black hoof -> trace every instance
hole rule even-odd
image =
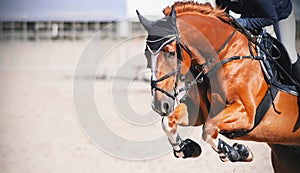
[[[242,144],[235,143],[234,145],[233,143],[233,148],[239,153],[240,157],[239,161],[252,161],[252,157],[253,157],[251,152],[249,148]]]
[[[200,156],[200,155],[202,151],[201,147],[195,142],[194,141],[190,139],[187,139],[183,141],[183,146],[179,151],[173,150],[174,152],[174,156],[178,158],[180,157],[185,158],[195,158],[199,156]]]
[[[248,147],[247,147],[244,145],[235,143],[232,147],[225,142],[223,140],[219,139],[218,149],[219,151],[220,159],[224,162],[230,160],[228,161],[235,162],[239,161],[243,162],[247,162],[252,161],[252,154]]]
[[[239,153],[230,146],[225,143],[223,146],[221,145],[218,146],[222,146],[219,148],[220,154],[219,152],[220,158],[220,160],[224,162],[231,161],[231,162],[235,162],[239,161],[240,157]]]

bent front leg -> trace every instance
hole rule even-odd
[[[241,101],[237,101],[228,106],[216,116],[208,120],[203,127],[203,133],[202,138],[203,136],[204,141],[208,141],[211,139],[216,139],[218,135],[219,132],[233,132],[243,130],[248,130],[252,128],[254,124],[255,108],[255,106],[247,106],[247,110]]]
[[[202,151],[200,146],[195,142],[190,139],[182,140],[180,136],[177,131],[178,130],[174,130],[174,126],[171,126],[170,128],[170,123],[168,117],[164,117],[162,120],[162,127],[164,131],[168,137],[168,139],[173,148],[173,152],[175,157],[179,158],[183,158],[198,157],[201,153]]]
[[[208,120],[203,127],[203,132],[202,136],[204,140],[210,144],[215,151],[219,154],[222,161],[227,161],[229,160],[233,162],[240,161],[252,161],[252,153],[249,148],[243,145],[235,143],[232,147],[218,137],[218,133],[222,131],[231,132],[242,130],[248,130],[253,127],[254,119],[254,113],[248,109],[248,114],[241,101],[236,101],[226,108],[213,118]]]
[[[181,105],[177,106],[173,114],[167,117],[163,117],[162,122],[162,127],[164,131],[168,137],[168,139],[173,148],[175,158],[176,157],[186,158],[191,157],[198,157],[201,153],[201,147],[195,142],[189,139],[183,140],[181,138],[177,131],[177,126],[180,125],[187,125],[188,123],[188,117],[187,108],[185,104],[179,104]]]

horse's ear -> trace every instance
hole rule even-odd
[[[137,9],[136,12],[138,16],[140,22],[147,31],[149,30],[149,27],[151,23],[151,21],[142,16],[138,11]]]
[[[173,24],[177,25],[176,24],[176,11],[174,5],[173,5],[169,16],[171,17]]]

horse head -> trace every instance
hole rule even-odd
[[[180,41],[178,30],[176,23],[176,12],[173,7],[170,15],[158,20],[152,21],[149,20],[144,17],[137,11],[138,16],[141,24],[145,28],[148,33],[148,38],[147,36],[145,55],[147,59],[148,66],[151,70],[152,74],[151,81],[151,87],[153,98],[152,104],[152,108],[158,113],[163,116],[166,116],[170,114],[178,104],[184,96],[184,92],[181,92],[185,86],[185,77],[189,70],[190,64],[190,59],[185,58],[189,52],[187,50],[183,50]]]

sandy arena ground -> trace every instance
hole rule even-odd
[[[0,110],[0,172],[5,173],[84,173],[128,172],[133,173],[167,172],[178,173],[186,172],[193,173],[226,173],[230,172],[239,173],[245,173],[260,172],[269,173],[273,172],[271,167],[270,150],[266,144],[253,142],[239,141],[249,146],[253,150],[254,160],[250,163],[224,163],[219,160],[218,156],[209,145],[202,143],[200,135],[202,129],[198,127],[192,130],[189,137],[200,143],[203,151],[199,158],[182,160],[174,158],[172,152],[155,158],[133,161],[125,158],[121,159],[117,155],[113,156],[104,151],[84,132],[84,128],[80,123],[74,104],[73,91],[73,77],[76,65],[87,42],[83,41],[40,41],[36,42],[9,41],[0,43],[0,95],[1,99]],[[119,135],[134,141],[140,139],[145,140],[158,137],[165,137],[159,126],[159,117],[154,115],[154,123],[144,126],[131,123],[115,115],[116,111],[109,105],[113,94],[110,85],[111,79],[96,79],[94,96],[96,104],[105,116],[102,117],[109,128]],[[147,83],[139,81],[130,83],[128,100],[137,112],[149,111],[149,92]],[[99,136],[100,140],[108,141],[109,137]],[[121,148],[125,144],[110,141]],[[149,152],[153,151],[155,148],[149,148]],[[126,151],[131,155],[137,154]],[[101,46],[97,50],[102,51]],[[157,145],[157,149],[163,146]],[[81,76],[83,81],[85,76]],[[229,142],[233,144],[234,140]]]

